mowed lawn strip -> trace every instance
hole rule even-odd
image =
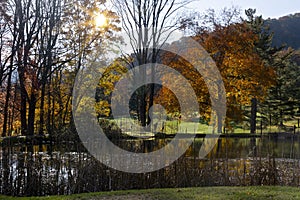
[[[191,199],[195,200],[200,199],[214,200],[215,199],[230,199],[234,200],[239,199],[249,199],[247,200],[256,199],[300,199],[300,188],[294,187],[266,186],[237,187],[225,187],[207,187],[187,188],[153,189],[137,190],[115,191],[110,192],[88,193],[65,196],[58,196],[36,197],[16,197],[0,196],[0,199],[4,199],[11,200],[9,199],[28,200],[37,200],[39,199],[44,200],[48,199],[55,200],[123,200],[166,200],[173,199],[184,200]]]

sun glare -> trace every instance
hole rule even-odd
[[[102,27],[106,25],[107,23],[107,19],[104,14],[98,13],[100,14],[96,14],[95,19],[95,23],[97,27]]]

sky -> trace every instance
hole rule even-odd
[[[247,9],[248,8],[256,8],[257,13],[258,15],[262,15],[264,19],[271,18],[279,18],[279,17],[300,12],[300,0],[196,0],[196,1],[192,3],[188,6],[187,7],[192,10],[196,10],[201,12],[205,12],[205,10],[212,8],[216,10],[217,11],[225,7],[228,7],[237,6],[243,10]]]

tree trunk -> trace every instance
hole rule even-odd
[[[2,137],[5,137],[7,132],[8,113],[9,111],[9,104],[11,88],[11,82],[12,70],[12,66],[11,64],[9,71],[7,83],[6,97],[5,100],[4,112],[3,125]]]
[[[146,98],[145,91],[146,87],[145,86],[141,86],[139,94],[140,93],[138,97],[139,98],[138,101],[139,107],[138,112],[139,118],[141,125],[141,126],[145,127],[146,125]]]
[[[35,92],[32,92],[29,104],[28,117],[28,130],[27,135],[33,135],[34,133],[34,126],[35,118],[36,102],[36,97],[34,93]]]
[[[250,125],[250,132],[251,134],[255,134],[256,132],[256,126],[257,110],[257,100],[256,98],[252,98],[251,101],[251,110]]]
[[[22,135],[26,135],[27,133],[27,112],[26,107],[27,103],[26,90],[24,83],[24,73],[22,68],[20,71],[19,69],[19,73],[20,89],[21,97],[20,108],[21,126],[21,133]]]
[[[155,86],[154,81],[155,83],[155,63],[157,62],[156,53],[156,44],[154,41],[153,43],[152,56],[151,71],[150,75],[151,77],[151,82],[154,84],[150,84],[149,102],[148,111],[148,116],[147,121],[149,125],[151,122],[150,116],[153,117],[153,114],[154,113],[149,113],[149,109],[153,106],[154,102],[154,98]],[[153,110],[151,111],[153,112]]]
[[[223,120],[222,116],[218,111],[217,116],[217,133],[220,134],[222,133],[222,128],[223,122],[222,124]]]
[[[6,136],[7,128],[7,124],[8,118],[7,120],[8,115],[8,111],[10,95],[11,85],[11,81],[13,70],[14,61],[14,57],[16,53],[16,46],[15,48],[16,42],[17,33],[16,30],[16,22],[14,22],[13,31],[13,39],[12,43],[11,54],[9,70],[7,81],[7,91],[6,96],[4,109],[4,113],[3,126],[2,137],[4,137]],[[16,14],[14,17],[14,21],[16,21],[16,16],[17,18]],[[0,80],[2,80],[2,76],[1,78]],[[15,92],[16,94],[16,91]]]
[[[45,82],[43,81],[42,80],[41,96],[40,109],[39,124],[39,135],[43,135],[44,129],[44,113],[45,97],[45,88],[46,90],[45,84],[46,80]]]

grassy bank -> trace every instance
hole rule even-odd
[[[300,188],[293,187],[261,186],[254,187],[210,187],[170,189],[156,189],[140,190],[120,191],[93,193],[64,196],[35,197],[14,197],[0,196],[0,199],[9,199],[28,200],[30,199],[35,200],[39,199],[44,200],[48,199],[55,200],[112,200],[118,199],[131,200],[140,200],[138,199],[149,200],[155,199],[162,200],[167,200],[172,199],[176,200],[195,199],[207,199],[211,200],[216,199],[230,199],[234,200],[239,199],[300,199]]]

